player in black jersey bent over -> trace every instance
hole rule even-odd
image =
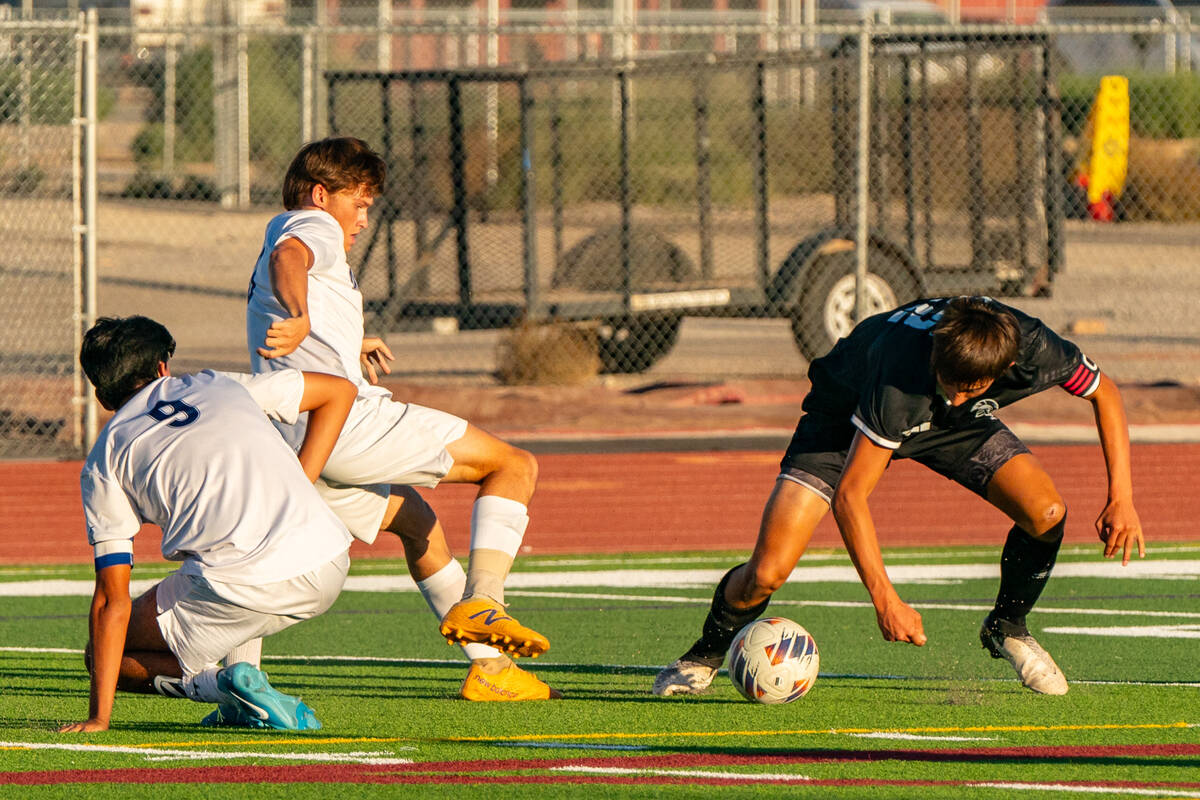
[[[1106,558],[1121,553],[1125,565],[1135,550],[1144,557],[1144,537],[1132,499],[1128,431],[1119,389],[1073,343],[1062,339],[1037,319],[985,297],[924,299],[866,319],[809,368],[811,388],[764,513],[751,560],[728,571],[718,585],[700,637],[685,654],[659,673],[652,688],[656,696],[705,692],[738,630],[764,613],[772,594],[783,585],[803,553],[819,520],[832,508],[844,542],[875,607],[878,624],[885,640],[924,645],[926,638],[919,613],[902,601],[888,578],[867,500],[892,458],[910,458],[977,493],[1013,520],[1003,549],[998,597],[980,630],[981,642],[993,657],[1008,659],[1027,688],[1042,694],[1065,694],[1069,685],[1054,661],[1030,634],[1025,621],[1050,576],[1062,539],[1067,510],[1049,475],[1020,440],[992,414],[996,409],[1056,385],[1091,402],[1107,469],[1109,500],[1095,523]]]

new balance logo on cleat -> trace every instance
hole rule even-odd
[[[460,696],[467,700],[489,702],[495,702],[558,699],[562,694],[531,674],[511,663],[498,673],[490,674],[477,663],[473,663],[460,690]]]
[[[549,641],[545,636],[520,624],[516,619],[505,613],[503,607],[495,601],[485,598],[474,598],[457,603],[447,612],[438,630],[450,644],[474,643],[494,644],[514,656],[537,656],[549,650]]]
[[[481,617],[485,617],[483,624],[491,626],[497,622],[506,621],[513,621],[512,617],[503,614],[496,609],[485,609],[469,616],[468,619],[476,620]]]

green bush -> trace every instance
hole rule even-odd
[[[1127,76],[1129,80],[1131,128],[1135,135],[1151,138],[1188,138],[1200,136],[1200,76],[1191,73],[1171,75],[1134,73]],[[1076,137],[1084,132],[1089,114],[1099,87],[1099,76],[1065,74],[1058,80],[1062,99],[1064,133]]]
[[[262,173],[269,176],[277,188],[284,170],[300,144],[299,97],[300,69],[293,40],[281,37],[252,41],[248,49],[249,135],[250,157]],[[212,161],[214,152],[215,129],[213,79],[213,50],[208,45],[180,54],[176,68],[176,158],[180,161]],[[139,70],[138,76],[152,91],[154,99],[147,111],[147,123],[132,143],[132,155],[138,164],[147,168],[156,167],[162,159],[165,97],[165,73],[159,64],[156,68]]]
[[[69,68],[45,68],[33,67],[29,73],[29,87],[30,101],[29,116],[31,124],[50,125],[69,125],[74,117],[74,74]],[[0,66],[0,123],[20,123],[22,112],[22,71],[19,65]],[[97,94],[97,112],[99,120],[105,119],[115,105],[115,93],[110,87],[99,87]]]

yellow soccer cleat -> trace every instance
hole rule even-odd
[[[460,696],[469,701],[516,701],[558,699],[563,695],[532,674],[511,663],[497,674],[488,674],[477,663],[473,663],[460,690]]]
[[[505,611],[502,605],[488,598],[476,598],[458,602],[445,615],[439,629],[449,644],[476,643],[489,644],[516,656],[529,656],[536,657],[550,649],[548,639],[541,634],[522,625]]]

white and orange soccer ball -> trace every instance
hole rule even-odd
[[[729,674],[734,685],[743,696],[752,701],[764,704],[780,704],[789,703],[803,697],[815,683],[819,669],[819,652],[815,640],[800,624],[785,618],[773,617],[758,620],[744,627],[734,639],[728,652]]]

